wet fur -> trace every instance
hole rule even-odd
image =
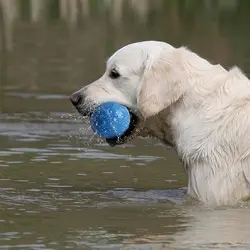
[[[82,107],[90,107],[92,103],[102,103],[106,101],[115,101],[123,104],[134,110],[141,119],[141,132],[154,136],[174,147],[184,165],[188,178],[188,194],[193,197],[209,205],[230,205],[248,197],[250,192],[250,83],[247,77],[236,67],[228,71],[219,65],[213,65],[196,54],[183,47],[175,48],[166,43],[151,41],[128,45],[117,52],[108,60],[106,71],[102,77],[95,82],[85,87],[79,91],[83,97]],[[121,74],[120,79],[110,79],[109,72],[114,66]]]

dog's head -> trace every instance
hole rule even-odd
[[[207,64],[207,62],[199,57],[195,54],[183,48],[177,49],[166,43],[153,41],[149,41],[131,44],[124,47],[119,50],[110,57],[107,63],[106,70],[102,77],[71,95],[71,101],[81,115],[86,116],[90,116],[96,106],[105,102],[113,101],[124,105],[131,111],[132,119],[131,127],[127,132],[125,136],[127,139],[133,135],[140,121],[144,121],[155,115],[175,102],[185,93],[187,80],[195,73],[189,68],[196,64]],[[118,140],[114,140],[110,143],[114,144],[118,143]],[[120,144],[126,140],[119,140]]]

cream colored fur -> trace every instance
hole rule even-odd
[[[196,54],[183,47],[175,48],[164,42],[148,41],[128,45],[119,50],[108,60],[106,72],[100,79],[80,90],[84,100],[82,105],[85,109],[95,103],[102,103],[108,101],[115,101],[134,109],[141,119],[145,131],[172,145],[176,150],[186,170],[188,178],[188,194],[209,205],[230,205],[250,196],[250,83],[247,77],[236,67],[228,71],[219,65],[213,65]],[[114,67],[121,76],[116,79],[111,79],[109,75]]]

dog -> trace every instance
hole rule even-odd
[[[107,141],[113,146],[127,141],[138,135],[154,136],[174,148],[182,162],[188,178],[188,195],[207,205],[218,206],[233,205],[250,197],[250,81],[237,66],[228,70],[218,64],[212,64],[195,53],[185,47],[176,48],[167,43],[158,41],[143,41],[124,46],[116,52],[108,59],[105,73],[99,79],[76,92],[71,95],[71,101],[81,115],[90,116],[97,105],[110,101],[117,102],[127,107],[130,111],[133,122],[131,127],[123,138],[115,138]]]

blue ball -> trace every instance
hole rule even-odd
[[[94,132],[95,132],[99,135],[107,139],[110,139],[122,136],[126,131],[129,127],[130,123],[130,114],[128,109],[124,106],[118,103],[114,102],[106,102],[97,107],[90,119],[91,123],[91,126]]]

